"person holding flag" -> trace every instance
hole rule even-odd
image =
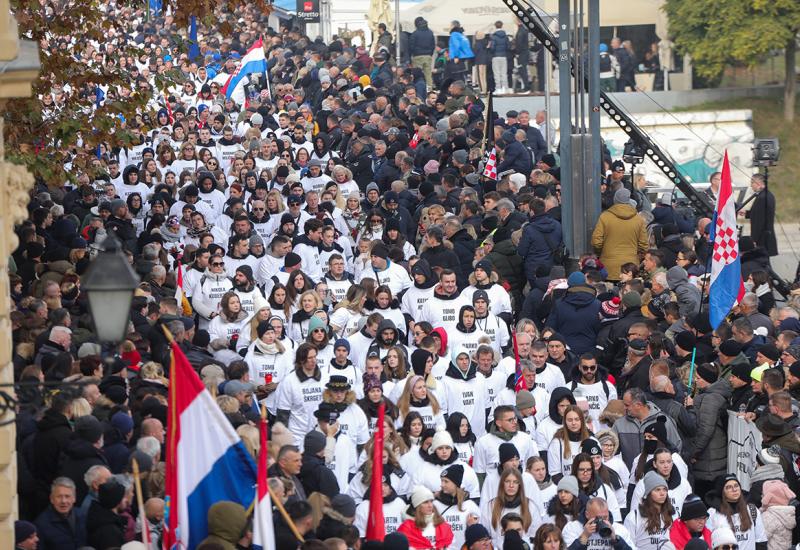
[[[741,275],[741,262],[739,251],[736,218],[736,208],[733,196],[729,161],[726,150],[723,161],[720,188],[712,221],[709,241],[713,243],[711,262],[709,296],[709,319],[712,328],[716,330],[733,308],[744,296],[745,290]]]

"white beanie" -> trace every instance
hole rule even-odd
[[[433,493],[426,487],[421,485],[417,485],[414,489],[411,496],[411,503],[414,508],[416,508],[423,503],[428,501],[432,501],[434,497]]]
[[[451,434],[445,430],[441,430],[437,431],[432,439],[432,443],[428,450],[428,454],[434,454],[437,448],[442,447],[447,447],[454,448],[454,443]]]
[[[719,546],[726,544],[738,544],[736,537],[731,529],[727,527],[721,527],[714,530],[711,537],[712,545],[711,543],[712,548],[716,548]]]

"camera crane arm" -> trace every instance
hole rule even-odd
[[[687,197],[696,213],[701,216],[713,217],[714,206],[705,194],[698,191],[680,172],[677,168],[674,160],[653,141],[605,92],[600,91],[600,106],[609,116],[628,136],[658,167],[681,192]],[[538,16],[532,13],[529,7],[525,5],[519,0],[502,0],[513,13],[557,60],[559,56],[559,51],[556,39],[546,27]],[[575,69],[575,60],[570,56],[570,62],[573,74]]]

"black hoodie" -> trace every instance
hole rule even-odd
[[[575,406],[576,402],[575,397],[569,389],[564,387],[554,389],[549,402],[549,416],[552,421],[559,425],[563,424],[563,418],[558,413],[558,403],[565,398],[569,399],[570,403]]]

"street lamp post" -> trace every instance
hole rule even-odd
[[[113,233],[109,234],[103,242],[103,249],[91,263],[83,279],[82,288],[86,291],[97,336],[101,343],[117,343],[125,338],[133,294],[139,282],[139,278],[132,268],[123,252],[119,241]]]

